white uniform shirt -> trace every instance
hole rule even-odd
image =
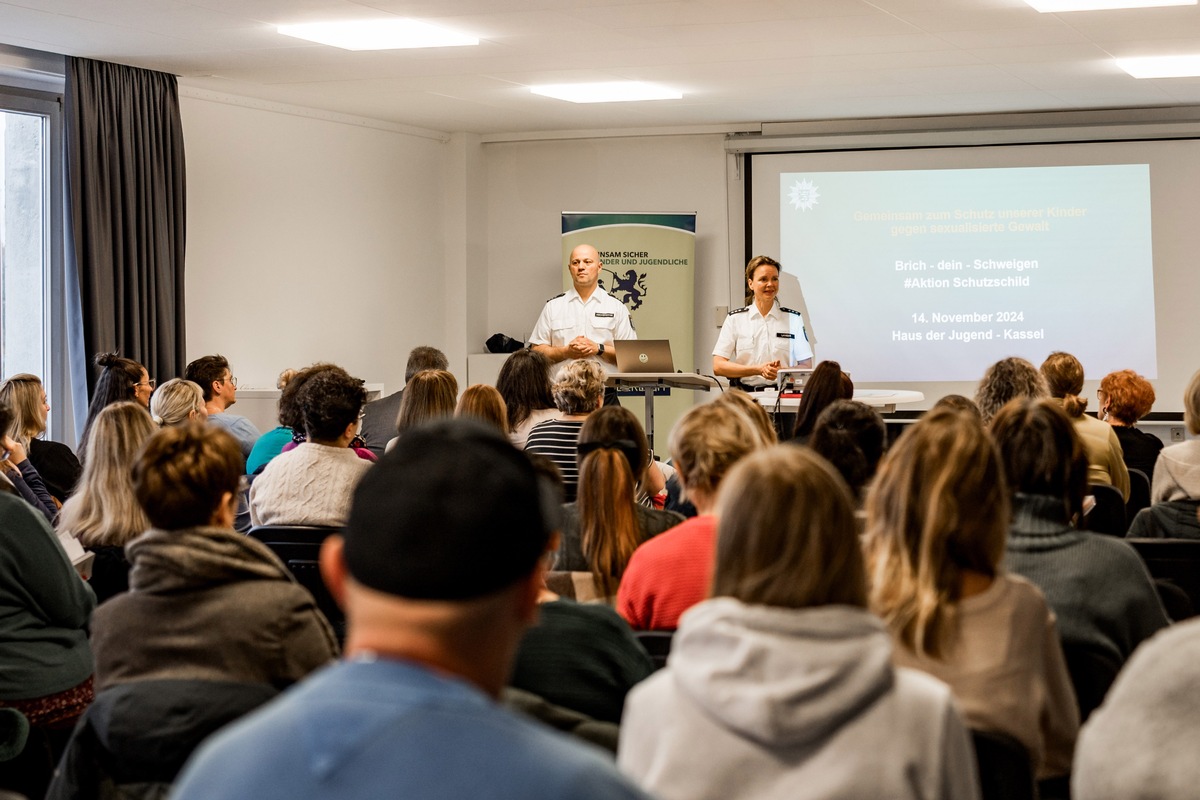
[[[574,288],[547,301],[542,310],[529,339],[530,345],[564,346],[580,335],[605,346],[606,350],[611,350],[614,340],[637,339],[626,305],[597,287],[585,303]],[[566,359],[552,365],[550,376],[552,382],[572,359]],[[590,358],[609,371],[615,369],[597,355]]]
[[[767,315],[761,315],[755,305],[730,311],[723,325],[713,352],[713,356],[721,356],[736,364],[753,365],[779,360],[784,367],[790,367],[813,356],[800,312],[782,306],[776,301]],[[740,379],[748,385],[765,385],[771,383],[757,375]]]

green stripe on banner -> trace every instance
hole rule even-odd
[[[668,214],[620,213],[597,213],[575,214],[566,211],[562,215],[562,234],[565,235],[585,229],[614,225],[635,224],[676,229],[694,234],[696,215],[692,213]]]

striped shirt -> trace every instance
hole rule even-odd
[[[578,481],[577,444],[583,421],[548,420],[534,426],[529,433],[524,451],[542,454],[555,463],[563,476],[565,502],[575,501]]]

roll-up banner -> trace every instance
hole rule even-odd
[[[686,372],[694,371],[694,309],[695,213],[562,212],[562,244],[564,291],[573,285],[566,267],[570,253],[576,246],[587,244],[597,248],[602,263],[599,286],[626,305],[639,339],[666,339],[670,341],[675,369]],[[692,391],[661,388],[656,391],[655,410],[656,450],[661,457],[667,457],[667,435],[680,415],[693,405],[696,399]],[[642,391],[626,390],[621,403],[642,418],[645,406]]]

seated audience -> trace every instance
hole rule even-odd
[[[1111,425],[1120,443],[1126,468],[1139,470],[1152,480],[1156,460],[1164,445],[1161,439],[1136,427],[1136,422],[1149,413],[1156,399],[1153,387],[1148,380],[1132,370],[1123,370],[1107,374],[1101,381],[1098,393],[1100,417]]]
[[[301,371],[289,368],[282,371],[277,378],[276,387],[280,392],[277,409],[278,426],[262,434],[256,441],[247,459],[246,472],[249,476],[258,473],[292,441],[296,427],[303,427],[294,408],[294,397],[301,383],[293,383]],[[331,366],[327,364],[313,366]],[[311,376],[310,370],[304,370]]]
[[[95,555],[90,581],[99,603],[127,590],[130,564],[126,557],[125,545],[146,531],[149,523],[134,492],[131,471],[140,450],[157,429],[151,418],[137,403],[121,402],[109,406],[100,412],[89,434],[88,451],[90,455],[75,493],[63,507],[58,524],[58,531],[76,537],[84,548]]]
[[[634,414],[621,406],[606,406],[586,417],[579,434],[577,456],[579,481],[576,501],[565,504],[561,544],[554,567],[557,571],[590,571],[598,598],[613,598],[631,555],[640,544],[685,520],[682,515],[645,506],[637,502],[638,493],[653,462],[645,433]]]
[[[1064,777],[1069,771],[1079,715],[1053,616],[1040,591],[1024,579],[1005,573],[1001,568],[1010,516],[1008,491],[997,449],[977,420],[962,412],[943,410],[928,413],[903,434],[885,456],[868,501],[867,547],[873,608],[885,619],[896,642],[895,663],[925,671],[948,684],[970,728],[1006,734],[1025,745],[1038,778]]]
[[[494,426],[507,435],[508,429],[507,412],[503,398],[495,387],[484,384],[476,384],[467,388],[459,399],[454,416],[473,418]]]
[[[403,396],[404,388],[368,403],[364,409],[363,416],[362,435],[365,441],[365,445],[377,458],[383,455],[387,443],[396,435],[396,422]],[[406,363],[404,380],[406,385],[419,372],[425,370],[448,370],[449,366],[448,360],[444,353],[436,348],[428,346],[417,346],[410,351]]]
[[[841,478],[823,459],[801,448],[777,447],[748,456],[731,471],[717,495],[718,534],[711,597],[683,615],[666,668],[631,691],[622,727],[617,764],[646,790],[664,799],[694,800],[736,798],[978,798],[973,748],[947,686],[923,674],[891,665],[892,644],[883,623],[868,611],[865,569],[855,530],[852,498]]]
[[[696,507],[698,515],[646,542],[635,550],[622,577],[615,608],[635,630],[674,630],[683,612],[703,600],[707,593],[713,560],[716,524],[712,511],[721,481],[737,462],[755,450],[773,444],[746,414],[727,404],[710,403],[691,408],[680,418],[671,432],[669,445],[685,495]]]
[[[836,400],[823,411],[817,421],[809,442],[810,447],[834,466],[850,488],[857,508],[862,508],[868,486],[873,478],[887,443],[886,427],[881,416],[872,408],[860,402],[849,400]]]
[[[1200,780],[1200,759],[1195,758],[1200,741],[1200,708],[1196,707],[1200,692],[1200,620],[1178,624],[1161,632],[1137,650],[1118,677],[1101,708],[1094,713],[1079,735],[1071,783],[1071,795],[1074,800],[1129,800],[1133,798],[1153,798],[1157,800],[1188,800],[1195,797]]]
[[[354,487],[371,465],[348,446],[355,438],[366,393],[362,381],[335,367],[321,370],[306,380],[298,391],[295,401],[307,435],[307,441],[273,459],[253,482],[249,496],[252,525],[343,526],[348,516]]]
[[[236,403],[237,380],[232,374],[227,359],[218,354],[204,356],[189,363],[185,370],[185,378],[201,386],[209,422],[220,426],[232,434],[238,442],[244,457],[248,457],[256,441],[261,434],[257,427],[246,417],[230,413],[228,409]]]
[[[1071,521],[1081,517],[1088,476],[1087,456],[1075,428],[1055,401],[1020,398],[1003,407],[989,425],[998,447],[1012,498],[1013,516],[1008,538],[1005,567],[1040,588],[1054,613],[1062,643],[1091,653],[1116,672],[1141,642],[1169,623],[1145,565],[1130,545],[1118,539],[1076,530]],[[1091,712],[1081,692],[1081,713]]]
[[[524,449],[529,452],[547,455],[558,467],[563,477],[564,495],[567,502],[575,501],[578,481],[577,448],[579,433],[587,417],[602,406],[606,376],[604,368],[594,361],[586,359],[567,361],[561,370],[559,379],[552,387],[555,404],[562,413],[561,418],[544,420],[530,430]]]
[[[965,411],[982,422],[982,415],[979,407],[975,401],[962,395],[956,394],[950,394],[942,397],[931,407],[931,410],[941,409],[946,408],[959,411]]]
[[[816,365],[811,376],[803,388],[802,396],[796,411],[796,418],[792,441],[797,444],[806,444],[811,436],[819,416],[826,407],[836,400],[849,400],[853,398],[854,386],[850,376],[842,371],[840,364],[835,361],[822,361]]]
[[[1200,538],[1200,524],[1197,520],[1197,514],[1200,509],[1200,438],[1191,438],[1182,442],[1164,447],[1156,463],[1151,489],[1152,506],[1139,512],[1133,522],[1127,535],[1133,537]],[[1184,424],[1191,437],[1200,437],[1200,371],[1191,378],[1184,394]]]
[[[58,507],[42,479],[28,458],[26,451],[22,443],[7,433],[13,426],[14,415],[8,403],[0,401],[0,478],[5,486],[21,497],[50,522],[54,522],[58,512]]]
[[[95,365],[101,368],[101,373],[95,385],[88,410],[87,419],[79,439],[78,457],[81,463],[86,461],[86,447],[91,426],[101,410],[111,404],[123,401],[135,401],[148,411],[156,381],[150,378],[144,366],[134,360],[122,357],[115,352],[98,354],[95,359]]]
[[[496,381],[496,387],[505,401],[511,438],[515,446],[523,450],[530,430],[542,421],[562,418],[562,412],[556,407],[549,378],[550,362],[542,353],[529,349],[522,349],[510,355],[503,364]]]
[[[984,424],[989,423],[992,417],[1009,401],[1018,397],[1041,398],[1049,396],[1049,391],[1043,376],[1029,361],[1018,357],[1008,357],[997,362],[987,369],[978,386],[974,400]]]
[[[12,376],[0,385],[0,401],[8,404],[15,417],[7,433],[24,447],[30,463],[42,478],[50,495],[60,504],[66,501],[74,489],[81,472],[80,462],[70,448],[63,444],[42,438],[47,429],[47,415],[50,409],[44,385],[37,376],[23,373]]]
[[[175,427],[196,421],[203,421],[208,417],[202,390],[199,385],[189,380],[175,378],[165,382],[156,389],[151,397],[150,410],[154,423],[160,427]]]
[[[1087,400],[1079,396],[1082,391],[1084,376],[1082,364],[1074,356],[1064,352],[1053,352],[1040,367],[1052,397],[1060,401],[1063,409],[1071,420],[1084,446],[1089,465],[1088,484],[1109,484],[1120,490],[1125,501],[1129,499],[1130,486],[1120,442],[1112,426],[1085,414]]]
[[[26,717],[31,728],[26,748],[12,759],[0,763],[0,790],[12,790],[32,799],[43,797],[55,764],[78,719],[93,699],[93,658],[86,631],[95,602],[94,594],[76,573],[46,519],[17,496],[0,491],[0,625],[0,708],[15,708]]]
[[[453,416],[456,406],[458,391],[457,380],[451,372],[440,370],[423,370],[415,374],[406,384],[395,423],[394,432],[400,434],[433,420]],[[389,450],[395,446],[398,437],[394,437],[386,445],[385,450]]]
[[[527,459],[498,433],[471,421],[447,419],[409,430],[358,486],[346,534],[327,538],[321,558],[325,580],[348,613],[347,659],[289,691],[283,698],[211,738],[189,764],[173,796],[177,800],[288,798],[473,797],[532,800],[642,797],[600,754],[498,706],[520,635],[535,620],[556,510]]]

